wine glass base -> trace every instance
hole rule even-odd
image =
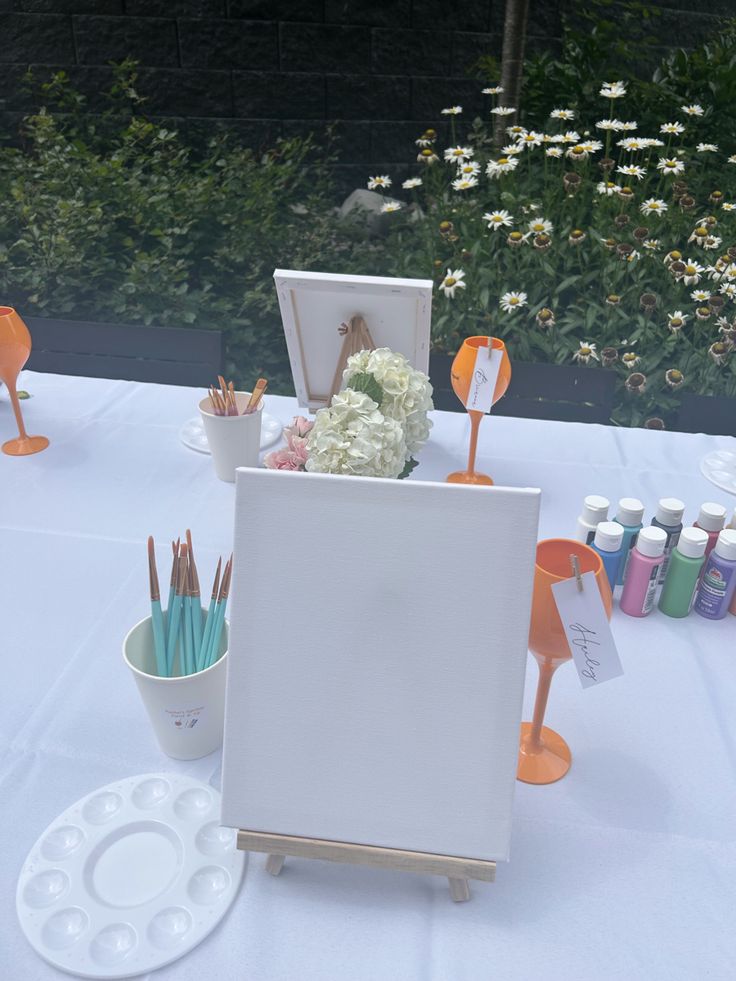
[[[493,480],[488,476],[481,473],[466,471],[461,471],[452,473],[446,477],[446,482],[489,486],[493,486]]]
[[[40,452],[49,446],[49,439],[43,436],[30,436],[23,438],[21,437],[5,442],[1,448],[6,455],[17,456],[30,455]]]
[[[541,751],[529,752],[526,748],[532,728],[532,723],[526,722],[521,725],[521,735],[517,779],[523,782],[541,785],[555,782],[565,776],[571,766],[571,752],[563,738],[550,728],[543,726],[541,730]]]

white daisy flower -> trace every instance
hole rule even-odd
[[[523,146],[519,143],[513,143],[502,147],[501,152],[503,156],[514,156],[519,154],[523,152]]]
[[[482,217],[484,221],[488,222],[489,228],[494,231],[503,227],[510,227],[514,220],[512,216],[506,209],[485,213]]]
[[[602,119],[595,123],[596,128],[606,131],[621,131],[624,125],[622,121],[615,119]]]
[[[454,270],[448,269],[447,273],[439,287],[445,294],[450,299],[454,298],[456,290],[466,288],[466,284],[463,280],[465,275],[464,271],[460,269]]]
[[[601,181],[596,186],[596,191],[599,195],[612,196],[618,193],[620,187],[613,182]]]
[[[616,142],[617,146],[621,147],[625,150],[631,152],[637,151],[645,149],[645,145],[640,138],[632,137],[626,137]]]
[[[721,247],[722,242],[722,238],[717,236],[712,236],[708,235],[705,240],[701,243],[704,250],[715,250]]]
[[[500,106],[496,106],[490,110],[491,114],[502,116],[508,116],[513,114],[517,111],[514,107]]]
[[[657,251],[660,245],[659,240],[655,239],[645,239],[642,243],[642,247],[650,251]]]
[[[638,123],[635,121],[624,121],[621,126],[622,131],[635,131],[638,127]]]
[[[579,349],[573,354],[572,359],[584,364],[589,362],[591,359],[600,360],[598,355],[596,352],[596,344],[591,342],[585,342],[581,341],[579,344]]]
[[[367,185],[369,190],[374,190],[377,188],[388,188],[392,185],[392,181],[390,177],[386,175],[378,175],[373,177],[369,177]]]
[[[703,107],[698,104],[692,104],[688,105],[684,105],[680,107],[683,112],[688,115],[700,117],[704,115],[704,111]]]
[[[666,203],[660,199],[648,198],[640,207],[640,212],[643,214],[662,214],[668,210],[668,207]]]
[[[559,158],[563,156],[563,151],[561,147],[551,147],[546,149],[545,153],[547,157],[555,158]]]
[[[435,141],[434,137],[422,136],[414,141],[417,146],[421,148],[427,148],[432,146]]]
[[[719,292],[724,295],[728,296],[732,300],[736,298],[736,283],[729,282],[731,283],[724,283],[719,286]]]
[[[732,164],[736,164],[736,154],[735,154],[728,157],[728,161],[727,162]]]
[[[678,278],[682,279],[685,285],[697,285],[701,278],[701,274],[705,271],[703,266],[690,258],[685,261],[685,269]]]
[[[543,134],[533,131],[529,131],[518,139],[518,144],[531,149],[540,145],[543,141]]]
[[[638,250],[634,250],[625,257],[625,261],[632,264],[641,258],[641,254]]]
[[[727,202],[724,202],[721,206],[723,211],[730,212],[736,210],[736,204]]]
[[[665,145],[663,141],[656,138],[640,138],[639,139],[642,146],[646,148],[649,147],[662,147]],[[683,151],[677,151],[680,152],[685,152]]]
[[[423,182],[421,178],[417,177],[413,177],[406,180],[402,183],[402,188],[407,189],[412,189],[421,186]]]
[[[385,201],[382,205],[381,210],[382,213],[389,213],[396,212],[400,210],[402,206],[400,202],[394,200]]]
[[[508,313],[527,305],[527,294],[524,292],[511,291],[504,293],[500,300],[500,305],[503,310]]]
[[[626,175],[635,177],[639,180],[643,179],[646,173],[646,169],[637,165],[625,165],[616,167],[616,171]]]
[[[590,150],[586,149],[583,144],[578,143],[567,150],[565,155],[570,159],[580,161],[587,160],[590,155]]]
[[[482,94],[490,95],[494,95],[501,94],[504,90],[502,86],[493,86],[495,87],[490,87],[482,89]]]
[[[480,171],[480,164],[476,161],[466,161],[458,165],[458,174],[464,177],[475,177]]]
[[[715,144],[701,142],[697,144],[696,149],[699,152],[717,152],[719,147]]]
[[[527,131],[526,128],[520,125],[515,125],[513,126],[506,127],[506,131],[507,135],[513,139],[517,139],[521,136],[526,134]]]
[[[711,297],[711,293],[709,291],[698,289],[691,292],[690,297],[696,302],[700,303],[704,303],[708,301]]]
[[[580,136],[578,132],[573,130],[564,132],[566,133],[560,134],[559,139],[560,142],[571,144],[579,142]]]
[[[510,156],[512,157],[502,157],[497,160],[490,160],[487,165],[486,172],[490,178],[497,178],[504,174],[512,172],[518,166],[519,162],[518,157]]]
[[[605,83],[604,82],[599,94],[603,97],[609,99],[620,98],[626,95],[626,84],[622,81],[615,81],[617,82]]]
[[[668,328],[672,333],[677,333],[683,328],[689,316],[679,310],[677,310],[670,314],[667,314],[668,320]]]
[[[590,153],[597,152],[603,148],[603,143],[598,140],[588,140],[586,141],[582,141],[579,145],[585,150]]]
[[[660,158],[657,164],[657,169],[669,175],[676,176],[684,172],[685,168],[684,162],[676,158]]]
[[[550,114],[550,118],[559,120],[570,121],[575,118],[575,112],[570,109],[554,109]]]
[[[472,176],[468,177],[461,177],[452,181],[452,187],[457,191],[464,191],[472,189],[478,186],[478,181],[476,177]]]
[[[549,235],[553,232],[553,223],[541,216],[530,221],[528,227],[530,232],[536,235],[542,234]]]
[[[462,106],[456,105],[441,110],[441,114],[446,115],[457,115],[462,113]]]
[[[474,151],[471,147],[456,146],[448,148],[444,151],[444,159],[449,162],[458,161],[463,161],[473,156]]]
[[[669,134],[674,134],[678,135],[684,133],[685,129],[684,125],[678,122],[668,122],[660,125],[660,133]]]

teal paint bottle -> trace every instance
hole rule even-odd
[[[705,553],[709,538],[707,532],[697,526],[683,529],[676,547],[672,551],[667,574],[659,602],[660,611],[673,618],[686,617],[691,611],[695,598],[702,568],[705,562]]]
[[[672,498],[662,498],[658,503],[656,515],[651,521],[651,525],[664,530],[667,536],[663,559],[659,574],[659,583],[662,584],[665,580],[670,557],[672,551],[676,545],[683,527],[682,519],[685,508],[684,503],[678,499]]]
[[[634,546],[639,532],[643,526],[644,506],[638,499],[630,498],[621,498],[618,504],[618,509],[614,521],[623,526],[624,532],[622,545],[624,553],[619,568],[616,584],[623,584],[631,550]]]
[[[624,531],[621,525],[612,521],[604,521],[597,524],[594,539],[590,546],[600,555],[612,590],[615,588],[621,562],[624,555],[623,544]]]

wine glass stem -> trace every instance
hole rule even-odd
[[[468,467],[468,473],[473,474],[475,471],[475,461],[479,428],[482,417],[482,413],[478,412],[470,412],[471,429],[470,446],[469,450]]]
[[[21,439],[27,439],[27,434],[25,429],[21,412],[20,403],[17,393],[15,383],[9,383],[6,381],[11,400],[16,421]]]
[[[540,736],[548,698],[551,682],[556,666],[553,662],[545,660],[539,662],[539,678],[532,723],[532,727],[529,733],[528,742],[530,748],[538,749],[542,746]]]

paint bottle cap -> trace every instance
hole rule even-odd
[[[735,507],[734,512],[731,521],[729,524],[728,528],[731,529],[736,529],[736,509]]]
[[[712,502],[707,502],[701,505],[697,521],[698,526],[708,532],[714,532],[722,530],[724,528],[726,517],[726,509],[722,505]]]
[[[659,500],[655,519],[663,525],[673,526],[680,523],[684,514],[685,506],[683,502],[675,498],[664,498]]]
[[[700,558],[704,555],[708,540],[708,536],[706,531],[699,527],[686,527],[681,533],[676,549],[684,556],[690,558]]]
[[[639,532],[635,548],[643,555],[649,557],[657,557],[663,554],[667,539],[667,533],[662,529],[656,526],[650,526],[644,528]]]
[[[590,495],[585,498],[581,515],[581,520],[586,523],[592,525],[597,525],[598,523],[607,519],[610,504],[609,500],[602,496],[596,495]]]
[[[594,540],[595,546],[603,551],[616,552],[621,546],[624,533],[623,527],[618,522],[604,521],[598,524],[596,530]]]
[[[621,524],[625,526],[638,526],[642,521],[644,513],[644,506],[640,500],[633,498],[623,498],[619,500],[616,520]]]
[[[714,550],[719,556],[729,561],[736,561],[736,530],[727,529],[720,532]]]

